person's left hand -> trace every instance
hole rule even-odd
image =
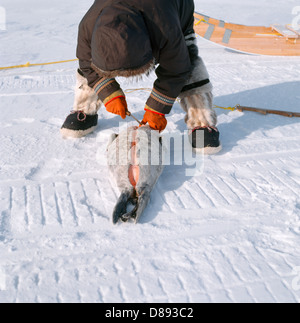
[[[146,113],[145,111],[144,117],[142,121],[143,126],[144,125],[148,123],[150,127],[154,130],[159,130],[157,131],[161,132],[165,129],[167,125],[167,121],[164,114],[161,114],[157,112],[145,109]]]

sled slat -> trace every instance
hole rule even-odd
[[[222,20],[215,19],[199,13],[195,13],[194,15],[196,20],[196,24],[200,24],[200,22],[204,22],[209,23],[222,28],[229,29],[233,31],[245,32],[249,32],[263,34],[276,34],[276,32],[272,31],[272,27],[256,26],[249,26],[238,24],[229,23]]]
[[[290,25],[285,26],[290,30],[292,31],[299,36],[300,36],[300,30],[296,30]]]
[[[279,25],[271,25],[272,29],[276,31],[282,35],[283,36],[289,39],[296,39],[300,36],[290,29],[287,28],[287,26]]]
[[[300,37],[290,30],[292,37],[287,37],[278,32],[279,28],[276,30],[271,27],[249,26],[240,25],[228,23],[195,13],[195,24],[194,28],[196,33],[202,37],[215,43],[237,51],[254,54],[280,56],[300,56]]]

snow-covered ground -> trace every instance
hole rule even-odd
[[[112,226],[111,215],[118,193],[104,165],[98,164],[97,157],[105,147],[105,133],[110,129],[118,131],[119,119],[101,109],[97,133],[80,140],[63,140],[58,131],[67,114],[72,109],[76,62],[57,65],[0,71],[0,302],[300,302],[300,128],[299,119],[218,110],[220,130],[224,149],[220,154],[205,158],[203,175],[191,178],[185,176],[186,166],[167,166],[153,193],[150,204],[138,225],[124,224]],[[199,39],[199,48],[209,70],[214,87],[215,103],[222,106],[233,106],[237,104],[300,112],[300,58],[259,56],[236,53]],[[1,0],[0,5],[7,10],[7,31],[0,31],[0,66],[71,59],[75,57],[77,25],[93,1],[73,1]],[[200,1],[196,2],[197,10],[216,17],[249,25],[279,23],[289,23],[293,20],[292,9],[299,4],[297,0],[249,1],[226,0],[218,1]],[[140,91],[128,94],[130,109],[141,120],[148,93]],[[168,132],[185,131],[184,115],[177,102],[169,118]],[[138,83],[121,80],[123,88],[152,87],[153,76]]]

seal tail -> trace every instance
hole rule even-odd
[[[139,220],[144,211],[148,204],[150,199],[150,190],[144,190],[141,195],[137,197],[133,197],[135,192],[127,191],[122,192],[115,207],[113,214],[113,224],[117,224],[119,220],[126,222],[130,220],[130,219],[134,219],[135,223],[138,223]],[[135,207],[129,212],[127,212],[127,206],[130,204]]]

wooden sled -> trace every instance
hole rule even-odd
[[[282,56],[300,56],[300,34],[294,30],[289,26],[284,26],[276,25],[268,27],[260,26],[249,26],[230,23],[209,17],[201,14],[195,13],[195,32],[202,37],[225,47],[243,52],[255,54]]]

